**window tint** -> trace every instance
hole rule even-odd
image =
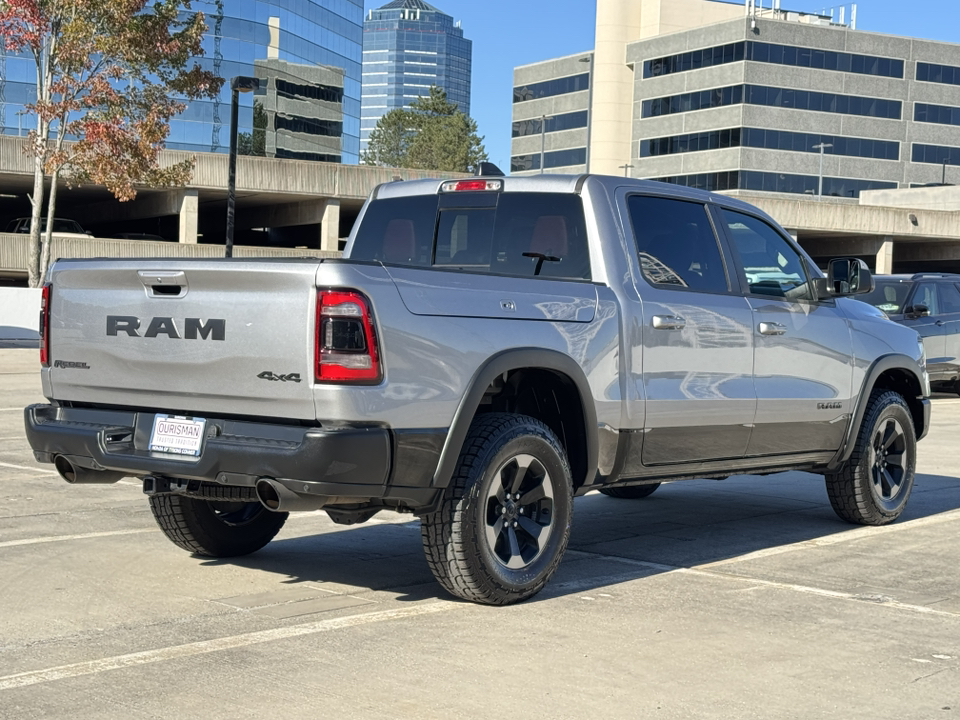
[[[351,256],[355,259],[380,261],[386,264],[413,266],[430,266],[437,213],[438,195],[427,195],[377,200],[370,203],[358,229]]]
[[[940,315],[940,304],[937,295],[937,285],[933,283],[919,283],[911,299],[911,305],[915,306],[919,304],[927,307],[930,315]]]
[[[794,300],[810,300],[807,277],[802,258],[776,230],[760,219],[740,213],[723,209],[722,213],[743,266],[747,286],[752,294],[768,295]]]
[[[438,267],[496,274],[565,279],[590,279],[590,264],[582,202],[577,195],[553,193],[498,193],[495,206],[476,207],[491,199],[489,195],[479,198],[480,193],[463,193],[454,199],[453,194],[445,195],[445,206],[451,198],[461,207],[444,207],[438,211],[439,196],[433,195],[376,200],[370,204],[358,229],[351,255],[353,259],[379,261],[389,265]]]
[[[585,73],[577,75],[569,76],[513,88],[513,99],[514,103],[586,90],[589,88],[590,74]]]
[[[947,284],[944,283],[939,285],[939,297],[941,305],[941,310],[944,314],[953,313],[960,313],[960,292],[955,285]]]
[[[490,257],[495,215],[495,208],[472,208],[468,209],[441,209],[437,230],[434,265],[452,265],[488,270],[490,265]]]
[[[904,282],[877,282],[873,291],[856,298],[875,307],[890,315],[903,313],[905,301],[911,285]]]
[[[647,196],[630,196],[627,202],[642,271],[647,280],[653,284],[682,287],[705,292],[727,292],[729,287],[719,247],[704,206],[699,203]]]

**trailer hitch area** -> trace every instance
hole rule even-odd
[[[170,494],[195,495],[200,495],[202,483],[198,480],[191,480],[148,475],[143,478],[143,492],[147,495]]]

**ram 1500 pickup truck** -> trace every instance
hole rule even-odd
[[[513,603],[536,594],[555,572],[570,537],[574,497],[595,490],[615,498],[644,498],[665,481],[799,470],[823,474],[831,506],[843,520],[876,526],[898,518],[914,483],[917,441],[929,428],[929,382],[918,334],[850,296],[872,290],[871,273],[859,259],[836,259],[825,277],[789,235],[758,209],[737,199],[655,182],[586,175],[395,182],[376,187],[363,208],[341,259],[61,260],[53,264],[43,296],[42,385],[49,402],[25,408],[26,431],[37,460],[53,464],[68,483],[109,483],[125,476],[140,477],[156,520],[170,541],[196,555],[220,557],[256,552],[277,534],[290,511],[324,509],[336,523],[357,524],[386,509],[418,515],[428,564],[442,587],[460,597],[487,604]]]

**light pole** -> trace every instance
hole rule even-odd
[[[620,168],[624,170],[624,177],[628,177],[628,171],[634,167],[632,164],[625,164],[617,167]]]
[[[592,54],[587,57],[578,59],[578,62],[585,63],[589,63],[588,86],[587,130],[585,168],[586,173],[590,173],[591,141],[592,111],[593,83],[594,55]]]
[[[238,76],[231,79],[231,112],[228,181],[227,213],[225,237],[225,257],[233,257],[233,242],[235,219],[236,176],[239,92],[246,92],[255,91],[259,86],[259,79],[245,76]]]
[[[823,171],[823,158],[825,149],[834,147],[831,143],[824,143],[822,142],[812,147],[812,149],[818,149],[820,152],[819,173],[818,180],[818,202],[822,197]]]
[[[541,115],[541,139],[540,162],[540,174],[543,174],[544,170],[545,152],[545,124],[547,119],[552,119],[552,116]]]

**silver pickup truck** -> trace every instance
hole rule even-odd
[[[616,498],[646,498],[664,481],[800,470],[823,474],[832,508],[847,522],[880,525],[902,513],[914,481],[917,441],[929,428],[929,382],[918,334],[850,296],[871,291],[870,271],[859,260],[835,259],[826,279],[786,232],[756,208],[731,198],[659,183],[589,175],[398,182],[378,186],[364,206],[341,260],[61,260],[50,271],[42,313],[42,383],[48,402],[25,409],[26,431],[38,461],[52,463],[70,483],[112,483],[125,476],[139,477],[160,528],[175,544],[197,555],[221,557],[256,552],[277,534],[290,511],[323,509],[338,523],[360,523],[384,509],[419,515],[427,561],[441,586],[459,597],[492,605],[519,601],[538,593],[557,568],[570,537],[574,497],[595,490]]]

